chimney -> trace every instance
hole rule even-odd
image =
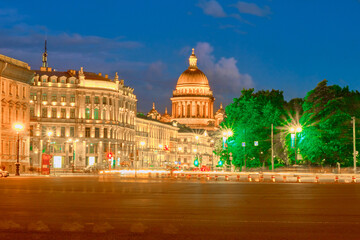
[[[105,74],[105,78],[108,78],[108,74]]]
[[[97,75],[102,76],[102,73],[101,72]]]

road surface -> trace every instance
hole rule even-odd
[[[125,179],[117,177],[13,177],[0,180],[0,239],[149,239],[351,239],[360,239],[360,184],[252,183],[189,181],[178,181],[170,179]]]

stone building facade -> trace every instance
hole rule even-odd
[[[136,141],[138,161],[138,166],[146,168],[150,167],[155,168],[165,168],[174,164],[176,160],[177,139],[179,128],[171,123],[164,123],[146,116],[138,114],[136,121]]]
[[[29,134],[29,125],[30,121],[29,114],[29,104],[30,86],[29,84],[33,76],[33,73],[27,63],[2,55],[0,55],[0,95],[1,99],[0,106],[0,119],[1,123],[0,134],[0,167],[3,168],[11,173],[14,173],[16,168],[17,154],[17,133],[14,129],[14,123],[21,123],[24,127],[23,131],[19,132],[20,141],[19,142],[19,152],[20,172],[25,172],[31,164],[29,160],[29,145],[30,141]]]
[[[185,125],[180,124],[175,121],[168,121],[171,117],[165,110],[165,114],[160,115],[153,104],[153,108],[146,115],[138,113],[136,120],[136,147],[137,145],[138,166],[146,168],[158,168],[179,167],[183,169],[188,169],[194,167],[194,162],[195,158],[199,158],[201,166],[205,166],[212,170],[214,161],[213,150],[214,143],[212,139],[208,134],[206,130],[191,129]]]
[[[41,167],[42,153],[51,153],[54,170],[60,169],[65,171],[72,169],[81,169],[85,167],[94,165],[102,169],[111,167],[115,168],[120,167],[121,161],[130,161],[134,160],[135,144],[135,121],[137,100],[133,89],[125,85],[123,80],[119,80],[117,73],[112,80],[107,75],[85,72],[82,67],[79,71],[71,70],[64,72],[54,71],[48,67],[45,59],[43,66],[39,71],[35,71],[35,76],[31,82],[30,99],[30,114],[31,124],[30,129],[31,141],[30,145],[31,159],[34,166]],[[110,161],[107,157],[109,153],[113,154]]]

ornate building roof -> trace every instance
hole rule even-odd
[[[165,112],[161,117],[160,121],[165,122],[171,122],[171,117],[168,113],[167,110],[167,106],[165,109]]]
[[[181,87],[184,86],[201,86],[201,87],[205,86],[209,86],[209,84],[208,80],[206,76],[202,71],[198,69],[197,64],[197,59],[194,53],[194,47],[192,50],[192,54],[189,59],[189,68],[182,73],[178,79],[177,86]]]

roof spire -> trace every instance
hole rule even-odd
[[[197,57],[196,57],[194,52],[195,50],[196,49],[192,48],[192,54],[189,58],[189,66],[190,64],[189,68],[197,68]]]
[[[153,109],[155,109],[155,103],[153,101]]]
[[[165,107],[165,114],[168,114],[167,109],[167,107]]]
[[[47,40],[45,40],[45,50],[42,56],[42,67],[48,68],[46,67],[48,67],[47,58],[48,54],[47,53]]]
[[[223,106],[221,102],[220,107],[220,109],[223,109]]]

